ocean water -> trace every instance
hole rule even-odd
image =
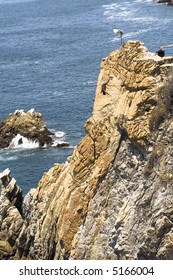
[[[58,148],[40,149],[36,147],[13,148],[0,151],[0,172],[7,168],[11,170],[12,175],[26,194],[30,188],[36,187],[44,172],[50,169],[57,162],[61,163],[66,161],[67,157],[72,154],[74,148],[85,135],[84,125],[87,119],[91,116],[94,102],[96,85],[99,72],[101,59],[110,52],[120,47],[120,39],[113,34],[113,29],[119,28],[123,30],[123,41],[132,40],[141,40],[150,51],[156,52],[160,46],[173,44],[173,7],[155,3],[151,0],[133,0],[127,1],[119,0],[115,1],[105,0],[63,0],[0,0],[0,121],[4,120],[10,113],[18,109],[28,110],[33,108],[42,114],[48,128],[56,132],[60,141],[69,142],[71,146],[67,148]],[[173,55],[173,49],[166,49],[166,55]]]

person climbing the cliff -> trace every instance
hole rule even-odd
[[[99,92],[104,94],[102,95],[106,95],[106,87],[109,81],[110,81],[110,77],[107,81],[108,82],[102,82],[101,87],[101,92]],[[107,92],[107,94],[108,94],[108,93]]]

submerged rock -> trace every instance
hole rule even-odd
[[[70,147],[70,145],[71,144],[67,143],[63,142],[65,143],[59,143],[55,146],[58,148]]]

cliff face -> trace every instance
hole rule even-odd
[[[37,189],[31,190],[24,200],[21,226],[16,235],[15,241],[8,251],[1,245],[0,250],[2,258],[23,259],[173,259],[173,167],[173,136],[172,98],[173,92],[173,84],[171,88],[171,74],[173,70],[173,58],[161,58],[151,53],[139,42],[127,42],[120,49],[108,55],[101,63],[101,70],[99,74],[93,113],[85,126],[87,133],[85,137],[74,150],[73,154],[64,165],[57,164],[44,175],[39,183]],[[110,79],[106,87],[106,95],[101,94],[101,83],[106,80]],[[4,234],[2,240],[6,245],[10,244]]]
[[[22,201],[23,199],[21,190],[14,179],[11,177],[10,170],[6,169],[4,172],[0,173],[0,259],[7,259],[16,253],[16,248],[15,244],[18,237],[20,233],[21,228],[24,222],[22,216]]]

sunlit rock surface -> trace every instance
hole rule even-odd
[[[1,257],[12,259],[173,259],[173,137],[173,121],[172,106],[173,84],[172,80],[173,58],[167,57],[161,58],[155,54],[149,52],[141,42],[128,41],[118,50],[111,53],[101,62],[101,69],[98,79],[95,102],[92,115],[85,125],[87,134],[75,149],[71,157],[63,164],[57,164],[44,174],[37,188],[31,190],[24,201],[22,214],[18,211],[21,223],[13,244],[6,239],[1,241]],[[110,79],[106,87],[106,95],[101,94],[101,83]],[[4,228],[0,228],[1,237],[4,233]],[[15,217],[10,223],[15,223]]]

